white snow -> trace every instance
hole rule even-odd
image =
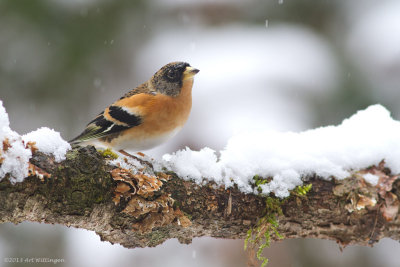
[[[363,177],[365,180],[366,181],[372,185],[375,186],[377,185],[379,180],[379,176],[369,173],[367,173],[363,175]]]
[[[176,172],[179,176],[194,180],[200,184],[204,177],[226,186],[232,186],[235,182],[244,193],[256,192],[252,187],[253,177],[257,175],[264,177],[272,177],[272,181],[261,186],[264,194],[272,192],[279,197],[285,197],[289,196],[289,191],[302,184],[301,177],[315,174],[327,180],[333,176],[338,179],[344,179],[349,175],[349,171],[361,169],[378,163],[384,159],[388,167],[395,173],[400,173],[400,122],[392,119],[388,110],[380,105],[373,105],[345,120],[340,125],[323,127],[298,133],[292,132],[283,133],[270,131],[245,133],[234,136],[228,142],[226,147],[220,153],[219,158],[213,150],[206,148],[199,151],[192,151],[188,148],[173,154],[169,154],[162,156],[166,166]]]
[[[63,140],[58,132],[45,127],[43,127],[35,131],[22,136],[10,129],[8,116],[1,100],[0,101],[0,181],[8,172],[10,175],[10,182],[21,182],[28,174],[29,160],[32,155],[31,149],[25,147],[25,144],[29,141],[36,142],[35,146],[42,152],[48,154],[53,154],[56,161],[59,161],[65,159],[65,153],[70,147],[69,143]],[[7,148],[3,147],[5,142],[7,144]]]
[[[118,152],[116,153],[119,157],[118,158],[110,161],[109,163],[116,166],[121,168],[133,170],[134,171],[144,168],[144,166],[137,160],[133,158],[124,156],[124,155]]]
[[[0,181],[8,172],[11,176],[11,182],[20,182],[27,176],[28,172],[28,162],[31,156],[31,151],[25,148],[23,144],[20,136],[15,132],[10,129],[9,124],[9,119],[1,100],[0,101],[0,163],[1,161],[0,170]]]
[[[202,181],[202,177],[213,177],[219,181],[217,182],[221,182],[220,167],[216,164],[217,160],[217,157],[214,150],[206,147],[199,151],[192,151],[188,148],[175,152],[173,155],[167,154],[163,156],[163,160],[169,162],[173,162],[173,169],[178,171],[179,176],[184,177],[189,177],[194,179],[198,181]]]
[[[42,127],[34,131],[29,133],[22,136],[22,138],[26,144],[29,141],[35,142],[35,146],[42,152],[49,155],[53,154],[56,162],[61,162],[59,161],[65,160],[65,155],[67,151],[72,148],[69,143],[61,138],[60,133],[46,127]]]

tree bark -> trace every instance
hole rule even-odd
[[[351,244],[370,245],[384,237],[400,240],[400,221],[398,217],[400,185],[396,177],[382,164],[352,174],[349,178],[342,180],[324,180],[317,177],[304,177],[307,183],[313,184],[311,190],[304,196],[294,190],[289,198],[277,203],[282,213],[271,210],[268,206],[268,196],[241,193],[237,188],[225,188],[210,182],[199,185],[191,181],[185,181],[172,172],[154,172],[151,163],[141,161],[147,167],[143,169],[129,170],[114,166],[92,147],[71,149],[67,154],[67,159],[59,164],[51,157],[35,151],[31,161],[31,174],[21,183],[11,184],[7,177],[0,182],[0,223],[6,222],[19,223],[23,221],[31,221],[65,225],[95,231],[102,240],[120,244],[127,248],[154,246],[158,245],[171,238],[176,238],[183,243],[190,243],[193,237],[208,236],[222,238],[246,238],[247,231],[272,212],[278,223],[277,230],[283,238],[313,238],[332,239],[343,245]],[[372,186],[363,179],[365,172],[380,176],[378,185]]]

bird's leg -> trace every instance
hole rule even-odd
[[[132,155],[125,151],[125,150],[122,149],[118,151],[120,153],[126,156],[131,157],[137,160],[138,160],[138,158]]]
[[[140,162],[141,163],[143,163],[143,160],[139,158],[138,157],[131,154],[130,154],[124,150],[122,149],[117,152],[119,152],[124,155],[128,157],[132,158]]]
[[[145,170],[148,166],[152,168],[153,167],[151,163],[140,158],[136,156],[132,155],[125,151],[125,150],[122,149],[118,151],[120,153],[126,156],[134,159],[138,161],[145,166]],[[140,154],[138,155],[143,155],[144,157],[144,154],[139,152]]]

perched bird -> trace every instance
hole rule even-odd
[[[192,95],[193,77],[200,71],[192,67],[187,63],[183,62],[173,62],[164,66],[158,71],[146,82],[133,89],[109,106],[87,125],[84,131],[78,136],[70,141],[71,144],[88,145],[110,148],[121,151],[128,150],[138,151],[152,148],[162,143],[177,133],[183,126],[187,120],[192,106]]]

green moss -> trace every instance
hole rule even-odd
[[[265,202],[266,204],[266,211],[267,215],[270,214],[274,214],[278,216],[283,214],[281,207],[282,203],[283,205],[284,200],[282,200],[276,197],[269,197],[271,196],[267,197]]]
[[[153,247],[158,245],[162,243],[167,239],[169,238],[169,234],[168,230],[162,229],[156,229],[158,230],[153,230],[153,231],[147,234],[146,233],[147,238],[145,238],[149,240],[148,246],[150,247]]]
[[[246,238],[244,244],[244,248],[247,249],[249,242],[254,246],[258,245],[257,254],[256,253],[257,258],[263,262],[261,266],[266,266],[268,262],[268,259],[262,256],[262,253],[265,248],[270,246],[271,240],[273,233],[277,238],[282,239],[282,235],[279,234],[278,230],[278,216],[283,215],[282,211],[281,206],[287,198],[283,200],[272,196],[267,196],[265,199],[265,215],[261,218],[258,221],[254,227],[248,230]],[[257,192],[262,195],[262,185],[267,184],[271,181],[271,178],[264,178],[256,174],[253,178],[254,184],[254,188],[256,188]],[[292,192],[291,190],[291,195],[302,196],[306,196],[308,192],[312,189],[312,183],[305,185],[296,187]]]
[[[253,230],[253,228],[251,228],[247,231],[247,235],[245,240],[244,241],[244,250],[247,250],[248,244],[248,243],[250,240],[252,236]]]
[[[84,148],[73,149],[67,153],[67,159],[63,167],[56,168],[51,178],[47,179],[45,183],[38,183],[38,192],[55,205],[49,205],[53,211],[62,214],[71,214],[84,215],[91,211],[96,204],[111,200],[112,196],[110,189],[112,186],[112,180],[108,171],[103,164],[104,160],[98,152],[92,147],[82,147]]]
[[[307,195],[307,193],[312,189],[312,185],[311,183],[306,185],[300,186],[298,186],[291,192],[299,196],[303,196]]]
[[[270,179],[268,179],[258,176],[260,175],[256,175],[253,177],[254,183],[254,185],[257,189],[258,193],[262,193],[262,190],[261,185],[266,184],[270,182]]]
[[[278,239],[283,239],[283,237],[278,231],[278,225],[279,227],[278,218],[279,216],[283,215],[281,206],[287,198],[282,200],[276,197],[268,196],[265,199],[265,215],[259,219],[255,226],[247,231],[247,236],[244,243],[244,249],[246,250],[250,242],[254,246],[258,245],[257,254],[256,252],[257,259],[262,261],[261,267],[265,267],[268,263],[268,259],[262,256],[262,253],[265,248],[270,247],[272,235],[275,235]],[[308,192],[312,189],[312,183],[305,185],[296,187],[292,192],[291,190],[291,195],[306,196]],[[253,177],[255,187],[260,194],[262,193],[262,189],[261,185],[269,183],[271,179],[260,177],[258,174]]]
[[[281,206],[284,201],[278,198],[269,196],[265,200],[265,215],[261,218],[257,222],[256,226],[248,230],[244,246],[246,250],[250,241],[254,246],[258,245],[258,247],[256,255],[258,260],[262,261],[261,267],[265,267],[268,263],[268,259],[262,256],[262,253],[265,248],[270,247],[272,234],[275,234],[276,238],[283,239],[282,235],[279,234],[278,229],[278,216],[283,214]]]
[[[95,199],[95,203],[100,203],[104,202],[104,196],[102,195],[101,195],[97,196],[97,198]]]
[[[79,154],[80,154],[78,149],[74,149],[67,151],[66,158],[68,160],[75,160],[78,156],[79,158]]]
[[[182,206],[180,201],[175,199],[174,204],[173,202],[173,207],[174,209],[178,208]]]
[[[191,221],[192,221],[192,215],[185,212],[183,212],[186,217]]]
[[[117,159],[118,157],[118,155],[109,148],[103,150],[102,149],[98,149],[98,151],[103,158],[112,159]]]
[[[270,247],[270,232],[268,231],[264,233],[264,235],[265,243],[261,244],[258,249],[256,255],[258,260],[262,261],[261,267],[263,267],[267,265],[269,261],[267,257],[262,256],[262,252],[266,247]]]

